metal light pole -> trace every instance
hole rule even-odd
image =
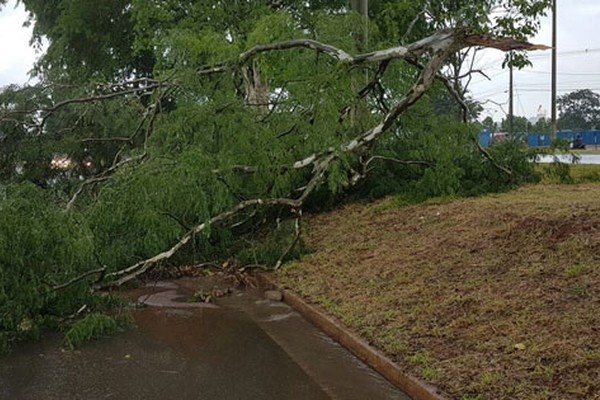
[[[369,20],[368,16],[369,10],[369,0],[351,0],[351,10],[360,14],[364,19],[364,28],[363,34],[359,42],[361,51],[367,51],[369,44]],[[369,81],[368,74],[368,70],[365,70],[365,82],[368,83]]]
[[[552,29],[552,90],[551,113],[551,119],[552,129],[551,136],[552,140],[556,140],[557,136],[557,15],[556,8],[557,0],[553,0],[552,7],[552,13],[553,17],[552,21],[553,25]]]
[[[361,39],[361,44],[365,50],[368,46],[368,16],[369,4],[368,0],[351,0],[351,9],[359,14],[364,17],[365,21],[364,31],[363,36]]]
[[[352,0],[351,5],[353,11],[355,11],[364,16],[368,16],[368,0]]]
[[[509,134],[512,138],[513,133],[514,109],[514,94],[513,90],[514,82],[514,72],[512,64],[512,51],[509,56],[510,61],[509,72],[509,103],[508,122]]]
[[[514,84],[514,71],[512,63],[513,59],[513,53],[512,50],[509,54],[509,101],[508,124],[508,132],[509,136],[513,136],[514,106],[514,102],[513,104],[514,96],[513,88]],[[512,1],[509,1],[509,7],[512,7]]]

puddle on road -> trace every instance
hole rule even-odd
[[[65,351],[60,348],[60,337],[54,336],[22,347],[0,361],[0,399],[11,399],[254,399],[408,399],[401,392],[303,319],[286,305],[279,302],[264,301],[249,292],[236,292],[219,300],[218,305],[182,302],[199,284],[197,278],[177,281],[178,288],[169,283],[131,292],[129,296],[135,298],[142,296],[150,306],[133,312],[137,328],[114,337],[90,343],[75,351]]]

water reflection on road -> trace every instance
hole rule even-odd
[[[236,292],[219,302],[220,307],[172,307],[173,296],[164,299],[164,303],[151,296],[156,305],[133,312],[138,328],[115,337],[91,343],[76,351],[61,351],[58,336],[19,348],[14,354],[0,360],[0,398],[5,399],[292,399],[408,399],[387,382],[305,321],[285,304],[261,299],[247,292]],[[183,283],[180,294],[195,285],[191,279]],[[153,290],[161,293],[174,288],[160,287]]]
[[[568,154],[554,155],[547,155],[539,156],[537,162],[542,163],[552,163],[557,160],[563,163],[573,163],[585,165],[600,165],[600,154],[578,154],[578,158],[573,158],[573,156]]]

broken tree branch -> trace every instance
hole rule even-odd
[[[159,263],[169,259],[196,235],[206,230],[209,226],[224,222],[239,214],[246,209],[260,207],[285,206],[299,213],[305,201],[320,185],[332,162],[342,153],[350,153],[359,151],[370,145],[394,127],[399,117],[425,94],[439,76],[439,72],[451,55],[462,48],[481,44],[486,39],[486,46],[509,50],[530,48],[534,49],[543,47],[526,44],[522,42],[476,36],[469,39],[461,29],[447,29],[407,46],[402,46],[355,56],[349,54],[332,46],[308,39],[294,40],[286,42],[257,46],[240,55],[236,63],[240,66],[260,53],[297,48],[309,48],[328,55],[341,62],[351,64],[388,62],[395,59],[416,59],[427,52],[431,55],[422,69],[417,81],[404,97],[385,115],[379,124],[335,149],[331,148],[321,152],[312,154],[294,163],[291,168],[297,169],[312,166],[312,175],[304,187],[300,196],[296,198],[271,198],[246,200],[196,226],[189,230],[168,250],[123,269],[107,274],[106,278],[113,279],[97,287],[119,286],[141,275]],[[226,66],[214,66],[198,71],[202,75],[227,71]]]
[[[420,160],[403,160],[392,157],[380,156],[375,156],[371,157],[365,161],[361,162],[361,167],[362,171],[353,171],[353,174],[350,180],[350,185],[353,186],[363,179],[365,179],[370,171],[373,169],[368,167],[375,161],[379,160],[403,165],[416,165],[426,167],[430,167],[434,165],[432,162]]]
[[[458,45],[455,51],[465,47],[480,46],[499,49],[503,51],[520,50],[545,50],[550,47],[543,45],[537,45],[509,38],[501,38],[485,35],[469,35],[464,28],[452,28],[441,30],[425,38],[405,46],[398,46],[363,54],[353,55],[337,47],[311,39],[298,39],[270,44],[256,46],[243,53],[232,63],[205,67],[198,70],[199,76],[226,72],[237,65],[243,65],[258,55],[263,53],[293,49],[310,49],[328,55],[339,62],[351,65],[373,63],[411,58],[417,58],[426,53],[435,53],[439,50],[445,51],[448,41]]]
[[[292,208],[298,208],[301,204],[297,200],[286,198],[272,198],[268,199],[254,199],[241,202],[230,209],[192,228],[174,245],[169,249],[155,256],[139,262],[131,266],[118,271],[106,274],[106,278],[113,278],[117,279],[99,287],[102,288],[114,286],[120,286],[142,274],[158,263],[169,259],[181,248],[185,245],[196,235],[204,231],[210,226],[224,221],[251,207],[258,207],[282,205]]]
[[[59,285],[52,286],[51,290],[56,291],[64,289],[92,275],[98,274],[101,275],[106,272],[107,268],[108,267],[104,266],[102,267],[94,270],[88,271],[79,276],[74,278],[67,282]]]
[[[280,268],[283,263],[284,259],[288,256],[297,244],[300,238],[301,234],[301,226],[302,210],[300,209],[296,211],[297,215],[295,219],[294,224],[295,233],[294,238],[291,244],[287,248],[282,255],[281,255],[273,268],[276,270]]]

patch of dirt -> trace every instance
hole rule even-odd
[[[600,200],[600,185],[579,185],[565,186],[537,185],[510,193],[444,203],[432,203],[402,208],[391,198],[367,205],[351,205],[333,213],[308,217],[306,240],[313,252],[300,261],[282,269],[277,276],[280,282],[330,312],[413,374],[432,383],[455,399],[600,399]]]

